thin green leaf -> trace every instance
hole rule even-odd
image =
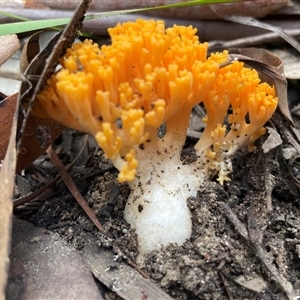
[[[0,36],[12,34],[16,34],[31,31],[38,30],[51,27],[65,25],[69,23],[70,22],[70,18],[64,18],[62,19],[43,20],[31,21],[19,22],[0,25]]]
[[[21,33],[35,30],[39,30],[51,27],[64,25],[69,24],[70,18],[55,19],[47,20],[41,20],[29,21],[25,18],[2,11],[0,11],[0,15],[3,15],[22,20],[26,22],[19,22],[7,24],[0,24],[0,36],[11,34]],[[89,20],[97,18],[112,16],[123,14],[133,13],[146,11],[151,10],[180,7],[199,5],[208,4],[225,3],[232,2],[238,2],[242,0],[191,0],[193,1],[182,2],[146,8],[141,8],[124,10],[108,12],[101,13],[93,15],[86,16],[85,20]]]
[[[31,19],[20,16],[10,13],[2,11],[0,11],[0,15],[3,15],[8,17],[18,19],[16,20],[28,21],[32,21]],[[59,31],[63,28],[59,27],[50,27],[48,28],[52,28],[50,29]],[[0,25],[0,33],[1,31],[1,26],[3,25]],[[24,24],[23,21],[22,24]],[[47,26],[46,28],[47,28],[49,27]],[[88,37],[88,34],[87,35]]]

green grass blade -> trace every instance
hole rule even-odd
[[[158,9],[173,8],[182,7],[199,5],[210,4],[217,4],[235,2],[241,2],[252,1],[250,0],[245,0],[247,1],[239,0],[200,0],[191,0],[193,1],[181,2],[170,4],[159,6],[152,7],[151,9]]]
[[[2,11],[0,11],[0,15],[4,15],[21,20],[24,20],[24,22],[18,22],[0,25],[0,36],[11,34],[16,34],[31,31],[43,29],[52,27],[65,25],[70,22],[70,18],[53,19],[45,20],[36,20],[32,21],[22,17],[18,16]],[[164,5],[151,7],[147,8],[142,8],[123,10],[117,11],[107,12],[91,15],[86,16],[85,20],[89,20],[97,18],[113,16],[124,14],[140,12],[169,8],[181,7],[208,4],[224,3],[233,2],[238,2],[242,0],[191,0],[193,1],[182,2]]]
[[[131,13],[143,12],[153,10],[157,10],[169,8],[174,8],[192,6],[210,4],[216,4],[238,2],[242,2],[253,1],[251,0],[191,0],[193,1],[181,2],[159,6],[155,6],[146,8],[141,8],[124,10],[107,12],[94,14],[89,16],[92,19],[104,17],[112,16]]]
[[[36,30],[38,30],[51,27],[65,25],[69,23],[70,19],[71,18],[63,18],[61,19],[41,20],[32,21],[18,22],[0,25],[0,36],[11,34],[15,34]]]

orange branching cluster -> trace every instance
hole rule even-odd
[[[210,90],[203,98],[203,102],[207,112],[205,120],[206,126],[202,136],[196,147],[196,152],[204,152],[210,161],[209,168],[219,171],[219,180],[222,185],[224,180],[228,180],[227,173],[221,165],[225,159],[230,157],[239,149],[244,146],[247,146],[249,152],[255,150],[254,141],[266,132],[263,126],[272,115],[276,109],[278,101],[275,89],[265,82],[261,83],[258,74],[256,70],[244,67],[242,62],[236,62],[219,69],[218,75],[213,84]],[[224,126],[225,118],[229,126]],[[214,57],[214,53],[209,59]]]
[[[182,129],[184,132],[193,105],[203,102],[207,111],[206,128],[201,139],[195,147],[199,150],[205,150],[206,154],[212,161],[220,159],[219,153],[244,144],[253,136],[257,137],[264,132],[260,129],[276,109],[277,101],[274,88],[265,83],[261,83],[256,71],[244,67],[242,62],[235,62],[221,69],[219,65],[227,61],[227,52],[213,54],[207,58],[207,43],[200,43],[193,27],[175,26],[166,30],[163,21],[145,20],[138,20],[134,22],[128,22],[109,29],[112,44],[100,48],[89,40],[73,45],[60,61],[62,68],[49,79],[45,88],[38,96],[32,113],[37,116],[51,118],[66,126],[92,134],[109,159],[113,160],[120,156],[124,157],[126,162],[120,171],[119,181],[133,180],[138,163],[135,158],[136,146],[157,137],[153,132],[171,119],[183,124]],[[223,124],[229,108],[233,111],[227,118],[231,126],[228,131]],[[167,126],[167,132],[172,131],[172,126]]]

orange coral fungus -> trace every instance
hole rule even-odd
[[[221,185],[227,179],[231,170],[230,157],[244,145],[254,149],[253,143],[264,131],[263,126],[276,109],[277,101],[274,88],[265,83],[261,83],[257,71],[245,67],[241,62],[236,61],[224,67],[220,67],[227,59],[227,52],[213,54],[207,57],[208,43],[200,43],[194,28],[175,25],[165,30],[164,21],[144,20],[122,24],[110,29],[111,45],[99,47],[90,40],[74,44],[60,61],[62,68],[49,79],[47,85],[37,98],[33,111],[36,116],[52,118],[66,126],[93,134],[106,155],[120,171],[119,181],[131,181],[132,192],[125,210],[125,217],[137,230],[141,252],[174,242],[181,243],[191,234],[191,223],[186,198],[196,193],[198,187],[213,174],[218,173]],[[202,101],[207,111],[206,128],[195,147],[198,160],[190,165],[182,165],[180,155],[185,139],[192,107]],[[165,212],[172,211],[172,216],[168,216],[167,224],[161,225],[158,220],[166,220]],[[152,240],[148,237],[159,231],[162,235]],[[150,217],[151,211],[155,211],[154,222]],[[162,205],[163,201],[169,201],[166,208]],[[223,125],[225,117],[230,126]]]

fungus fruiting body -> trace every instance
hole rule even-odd
[[[118,25],[110,29],[111,45],[99,47],[88,40],[73,45],[60,61],[62,68],[49,79],[47,85],[37,98],[33,111],[36,116],[52,118],[66,126],[92,134],[106,155],[114,164],[119,171],[119,182],[127,181],[132,191],[127,202],[124,214],[126,220],[136,229],[140,251],[144,252],[172,243],[181,244],[190,237],[192,226],[187,201],[188,196],[195,196],[199,187],[216,175],[221,185],[228,180],[231,169],[231,157],[239,149],[246,146],[253,150],[255,140],[264,133],[263,126],[276,109],[277,103],[275,89],[266,83],[261,83],[257,72],[244,66],[242,62],[237,61],[221,67],[227,60],[228,52],[217,53],[207,56],[208,43],[199,43],[195,28],[175,25],[171,28],[165,29],[163,21],[146,20],[139,20]],[[191,111],[194,105],[203,103],[207,112],[205,129],[195,148],[197,160],[189,164],[183,164],[180,157],[185,140]]]

